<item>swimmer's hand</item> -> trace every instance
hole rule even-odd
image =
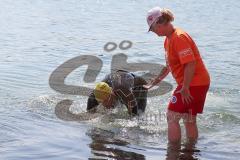
[[[92,108],[87,110],[88,113],[93,113],[97,112],[97,107],[92,107]]]
[[[108,109],[113,108],[112,103],[109,103],[109,101],[105,101],[107,102],[103,102],[102,105],[106,108]]]
[[[128,114],[131,115],[132,115],[132,110],[134,106],[127,106],[128,110]]]

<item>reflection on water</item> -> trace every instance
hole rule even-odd
[[[156,109],[152,113],[149,111],[139,117],[129,117],[126,111],[122,110],[122,108],[116,108],[116,110],[106,110],[100,107],[98,112],[94,114],[86,113],[84,108],[80,109],[79,113],[76,113],[75,109],[80,107],[83,99],[73,101],[69,100],[61,100],[65,96],[55,97],[40,96],[39,98],[31,101],[31,108],[37,109],[43,113],[46,106],[52,106],[55,111],[57,118],[63,121],[73,121],[69,123],[79,122],[80,124],[86,121],[90,128],[85,134],[91,139],[88,145],[91,150],[91,154],[90,159],[105,159],[109,158],[116,159],[125,159],[139,159],[143,158],[150,159],[156,159],[162,151],[166,151],[165,156],[160,159],[197,159],[202,156],[201,154],[202,150],[206,155],[207,150],[204,150],[203,144],[197,144],[198,148],[194,143],[170,144],[166,145],[167,141],[166,133],[167,129],[164,119],[151,116],[157,113]],[[200,129],[206,137],[217,132],[222,126],[234,127],[235,125],[239,124],[239,119],[235,116],[233,114],[221,112],[215,112],[213,113],[207,113],[203,116],[199,116]],[[218,143],[210,143],[206,140],[205,144],[210,146],[219,145]],[[159,153],[156,155],[151,155],[151,151]],[[205,137],[200,137],[202,142],[204,142]],[[210,154],[219,154],[219,152],[207,153]],[[46,113],[52,116],[53,113]],[[151,100],[153,106],[155,102]]]
[[[166,160],[174,160],[178,159],[183,160],[198,160],[198,158],[197,158],[200,153],[200,150],[195,148],[195,146],[196,142],[192,142],[188,141],[189,142],[179,143],[168,143],[166,158]]]
[[[116,140],[114,132],[109,131],[98,128],[91,128],[87,133],[88,136],[91,137],[92,141],[89,145],[90,149],[91,147],[91,152],[94,156],[88,159],[103,159],[110,158],[122,160],[124,159],[139,160],[144,160],[147,158],[142,154],[140,154],[141,152],[145,153],[143,149],[138,149],[138,152],[127,151],[132,147],[130,143],[123,140],[117,139]],[[200,150],[195,147],[196,142],[188,142],[190,141],[182,143],[168,143],[167,147],[166,160],[199,160],[198,156],[200,155]],[[157,151],[157,148],[153,149]]]
[[[105,125],[105,129],[94,126],[85,133],[91,138],[91,142],[89,146],[93,155],[94,156],[88,159],[103,159],[107,158],[118,159],[122,160],[123,159],[143,160],[146,157],[140,153],[146,150],[134,147],[135,151],[133,151],[127,149],[131,149],[131,143],[129,142],[131,138],[136,137],[140,133],[138,128],[134,128],[134,132],[131,133],[131,126],[126,127],[129,121],[136,121],[141,119],[134,117],[133,119],[126,114],[119,113],[112,113],[109,111],[103,109],[101,113],[92,113],[82,112],[78,114],[74,114],[69,111],[71,104],[72,106],[72,101],[68,100],[63,100],[56,105],[55,109],[55,113],[60,120],[69,121],[82,121],[91,120],[96,118],[100,119],[96,125],[100,126],[100,122]],[[183,143],[179,142],[180,143],[168,143],[167,148],[166,160],[173,160],[177,159],[190,160],[195,160],[199,159],[195,157],[199,156],[200,150],[195,147],[196,141],[187,141]],[[115,124],[115,127],[112,126],[115,122],[115,121],[120,119],[122,121],[127,121],[127,124],[123,124],[122,128],[118,123],[118,128]],[[119,136],[119,131],[116,130],[125,130],[125,139],[121,136]],[[146,138],[150,133],[146,130],[145,130]],[[139,141],[140,143],[146,141],[143,139]],[[111,123],[110,127],[107,127],[109,123]],[[138,123],[138,127],[139,125],[142,123]],[[153,149],[157,151],[157,148]],[[147,115],[141,115],[146,116]]]
[[[132,152],[121,149],[121,146],[125,146],[126,149],[129,144],[129,143],[122,140],[119,140],[114,138],[115,136],[113,132],[104,130],[98,128],[94,128],[90,130],[89,130],[87,134],[87,135],[91,137],[92,141],[89,145],[89,147],[93,150],[91,151],[94,156],[94,157],[88,159],[93,159],[110,158],[122,160],[124,159],[128,159],[145,160],[145,156],[141,154],[135,153],[137,152]]]

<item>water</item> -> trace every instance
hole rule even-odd
[[[39,0],[35,1],[25,0],[18,1],[8,0],[1,0],[0,23],[0,118],[0,159],[134,159],[174,159],[178,157],[185,159],[238,159],[240,155],[240,118],[239,103],[240,87],[239,82],[240,56],[239,33],[240,29],[239,14],[240,3],[236,0],[230,0],[226,2],[204,0],[200,1],[136,1],[132,0],[117,1],[89,0],[81,1],[67,0],[53,1]],[[128,54],[128,63],[144,63],[142,62],[164,64],[163,47],[163,39],[147,32],[147,25],[145,21],[145,17],[147,10],[157,5],[171,8],[176,18],[174,24],[184,29],[191,35],[198,45],[205,63],[209,70],[212,82],[205,106],[204,114],[198,118],[200,136],[197,145],[190,151],[184,150],[186,144],[182,142],[181,151],[172,151],[167,144],[167,128],[165,116],[167,102],[170,92],[161,96],[149,98],[146,113],[138,119],[130,119],[120,110],[109,112],[90,121],[81,122],[77,121],[65,121],[56,117],[54,110],[57,103],[65,99],[73,99],[73,104],[69,110],[78,113],[86,108],[86,96],[64,95],[56,92],[49,87],[48,80],[50,75],[59,65],[72,58],[82,55],[93,55],[99,57],[103,62],[103,67],[97,81],[103,78],[105,74],[110,72],[111,57],[118,53]],[[82,78],[85,72],[86,66],[74,70],[66,79],[66,84],[79,86],[83,85],[93,87],[94,83],[84,83]],[[118,44],[125,39],[133,42],[133,46],[127,50],[117,49],[111,52],[105,52],[103,46],[110,41]],[[168,76],[165,80],[176,86],[172,77]]]

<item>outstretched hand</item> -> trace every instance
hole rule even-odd
[[[142,86],[146,89],[151,89],[154,85],[155,79],[153,77],[148,84]]]
[[[147,84],[142,86],[146,89],[150,89],[155,85],[152,84]]]

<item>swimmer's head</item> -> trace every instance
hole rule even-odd
[[[100,82],[96,84],[94,91],[94,95],[96,99],[99,103],[101,103],[107,99],[108,99],[112,92],[112,88],[106,83],[104,82]]]

